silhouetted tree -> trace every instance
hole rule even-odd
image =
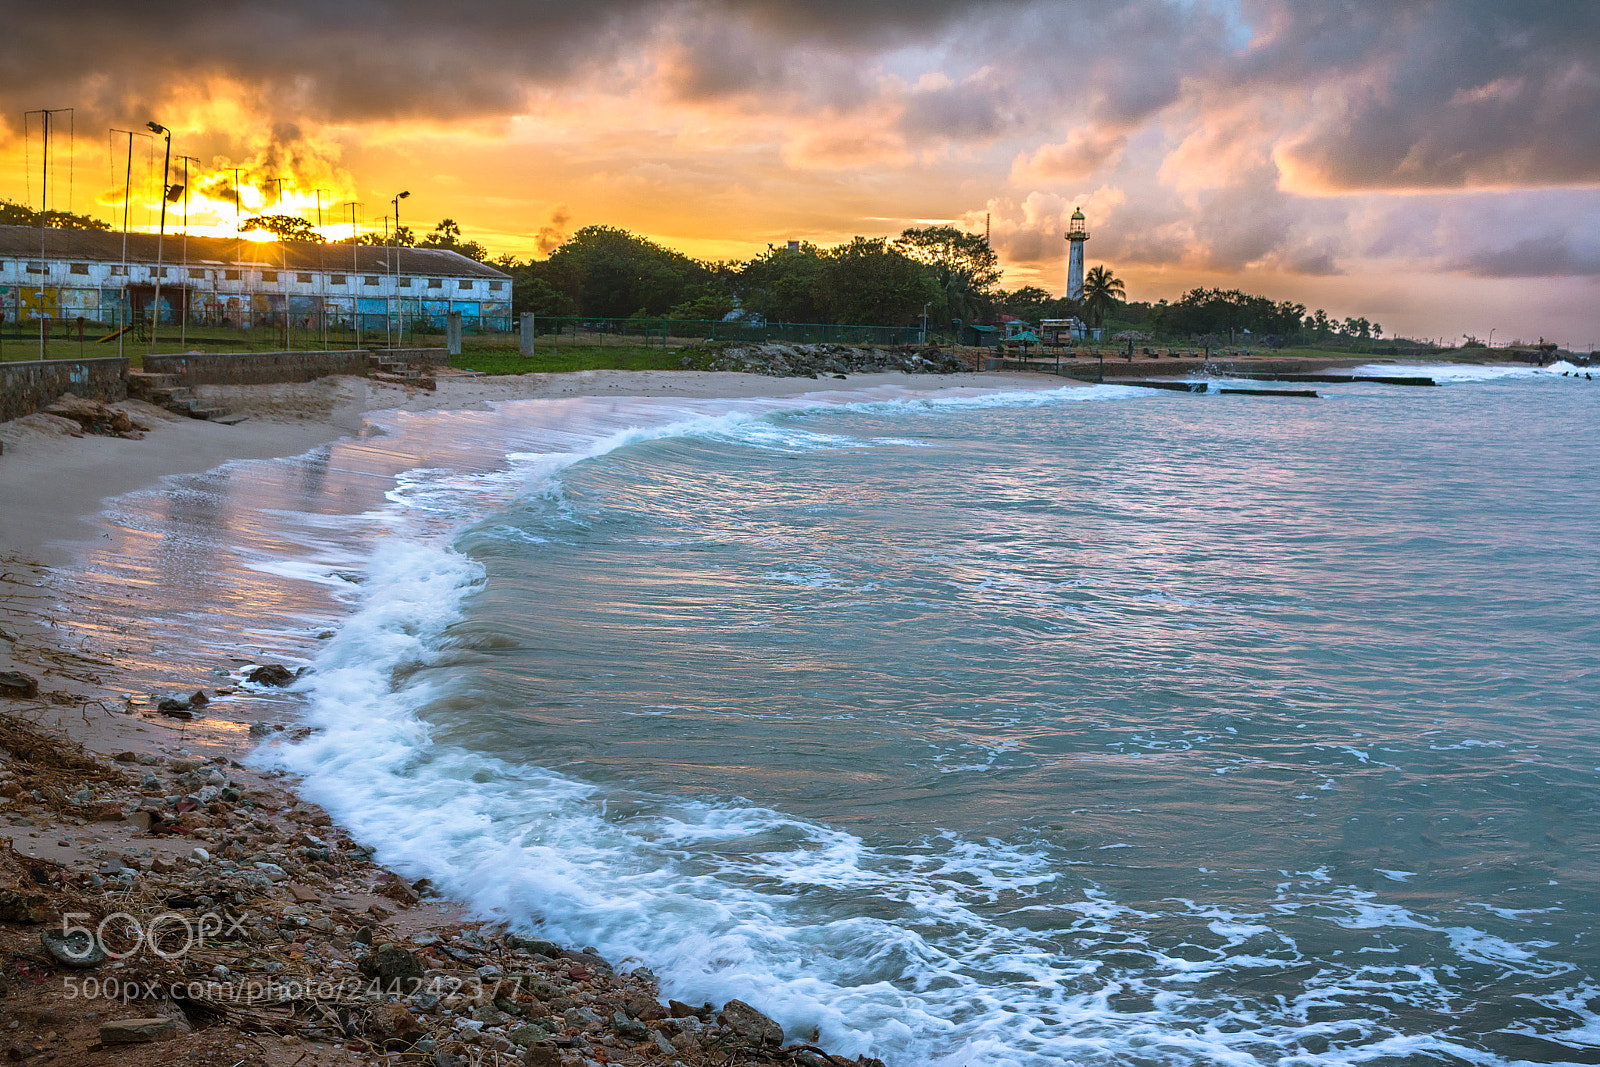
[[[1126,299],[1125,284],[1103,265],[1097,265],[1089,269],[1084,279],[1081,304],[1085,322],[1091,326],[1100,326],[1110,311],[1120,302]]]
[[[45,226],[49,228],[107,230],[111,229],[110,225],[93,217],[64,211],[50,210],[45,213]],[[38,211],[9,200],[0,199],[0,225],[40,226],[40,217]]]
[[[239,232],[263,230],[273,233],[282,240],[324,243],[326,239],[305,220],[297,216],[277,214],[277,215],[252,216],[239,225]]]

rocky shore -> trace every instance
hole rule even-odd
[[[293,677],[286,669],[243,672],[220,690],[133,696],[115,688],[111,656],[60,641],[38,570],[10,559],[0,569],[0,873],[1,1047],[10,1063],[272,1065],[276,1067],[337,1063],[416,1064],[422,1067],[767,1064],[868,1067],[878,1060],[834,1057],[804,1040],[786,1043],[780,1025],[739,999],[720,1005],[665,1002],[650,971],[601,959],[593,950],[478,921],[430,887],[383,868],[323,811],[299,801],[279,772],[257,773],[226,757],[185,748],[183,725],[231,689],[265,688]]]
[[[898,372],[909,374],[953,374],[973,371],[973,364],[949,350],[933,346],[862,346],[838,344],[747,344],[718,342],[699,345],[696,352],[683,357],[683,366],[712,371],[733,371],[776,377],[843,378],[850,374]]]

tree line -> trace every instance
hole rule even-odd
[[[1310,313],[1303,303],[1273,300],[1234,289],[1195,288],[1176,301],[1130,302],[1118,307],[1115,318],[1129,327],[1172,338],[1204,338],[1216,343],[1238,343],[1248,337],[1270,346],[1319,341],[1369,340],[1382,335],[1382,326],[1363,317],[1331,318],[1323,308]]]
[[[926,312],[932,330],[948,330],[953,322],[985,322],[1003,311],[1049,316],[1068,313],[1069,306],[1038,289],[1003,290],[998,258],[983,238],[946,225],[907,229],[896,238],[859,236],[830,248],[811,243],[769,248],[746,261],[703,262],[619,228],[591,224],[577,231],[543,260],[496,259],[494,263],[512,275],[514,311],[549,316],[578,315],[598,318],[661,317],[691,320],[721,319],[737,310],[773,322],[897,325],[914,324]]]
[[[503,255],[491,259],[481,243],[464,239],[458,223],[447,217],[419,239],[409,227],[354,237],[357,244],[434,248],[451,251],[503,269],[513,278],[513,312],[552,317],[721,319],[736,310],[774,322],[880,325],[915,325],[926,310],[930,331],[942,333],[957,324],[992,323],[1006,316],[1035,324],[1044,319],[1080,318],[1091,326],[1136,330],[1170,338],[1236,343],[1248,337],[1268,346],[1312,341],[1365,340],[1381,336],[1382,326],[1363,317],[1340,320],[1296,302],[1273,300],[1234,289],[1194,288],[1176,301],[1128,302],[1123,282],[1102,264],[1088,270],[1081,299],[1071,300],[1032,286],[1004,290],[998,258],[984,237],[947,225],[907,228],[897,237],[861,237],[829,248],[809,243],[768,249],[746,261],[701,261],[620,228],[592,224],[577,231],[543,260]],[[326,240],[302,217],[264,214],[245,220],[240,230],[262,229],[288,240],[319,242]],[[0,224],[39,225],[38,211],[0,199]],[[53,211],[46,216],[51,227],[110,229],[91,217]]]

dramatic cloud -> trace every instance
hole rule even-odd
[[[492,0],[464,8],[402,0],[350,3],[69,0],[8,11],[0,59],[0,195],[23,198],[22,111],[73,106],[79,132],[166,123],[184,153],[206,161],[195,183],[219,218],[230,215],[236,168],[245,209],[262,206],[266,178],[292,177],[291,209],[313,211],[315,191],[342,205],[364,200],[367,226],[399,188],[414,189],[408,210],[455,218],[497,251],[548,253],[577,220],[628,226],[698,255],[742,255],[790,237],[827,241],[943,218],[979,228],[987,211],[1011,283],[1060,287],[1066,214],[1081,204],[1092,218],[1090,254],[1151,288],[1134,296],[1175,296],[1188,283],[1293,288],[1341,299],[1374,298],[1354,281],[1380,272],[1390,279],[1504,279],[1507,308],[1549,308],[1510,291],[1522,279],[1600,280],[1600,4],[1573,0],[1035,0],[565,0]],[[106,209],[122,203],[122,170],[108,165],[93,194]],[[131,182],[137,206],[160,184],[148,167]]]

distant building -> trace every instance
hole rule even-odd
[[[1103,328],[1090,328],[1080,319],[1074,317],[1065,319],[1043,320],[1040,327],[1040,333],[1045,345],[1064,345],[1076,340],[1100,340],[1103,334]]]
[[[383,331],[392,316],[442,327],[450,311],[460,311],[464,325],[491,331],[509,331],[511,323],[511,276],[449,250],[302,242],[262,243],[236,239],[168,235],[162,240],[159,267],[156,234],[0,226],[0,312],[9,322],[79,318],[104,326],[139,321],[155,301],[159,269],[161,322],[177,323],[184,314],[191,324],[247,328],[279,321],[284,313],[339,326],[357,325],[364,330]]]

